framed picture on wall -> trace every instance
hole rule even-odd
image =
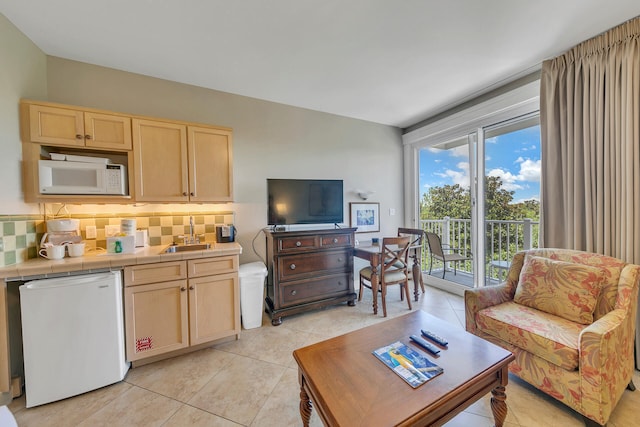
[[[357,227],[357,233],[368,232],[380,232],[379,211],[379,203],[350,203],[350,227]]]

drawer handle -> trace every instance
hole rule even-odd
[[[296,242],[296,247],[299,247],[303,244],[299,241]]]
[[[336,238],[334,238],[333,241],[334,244],[338,243],[338,239]]]
[[[292,296],[294,296],[298,293],[297,292],[296,290],[292,290],[291,293]]]
[[[296,265],[295,264],[291,264],[290,267],[291,270],[295,270],[296,269]]]
[[[185,287],[181,287],[180,290],[182,292],[186,291],[186,288]]]

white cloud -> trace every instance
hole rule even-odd
[[[541,160],[533,160],[527,159],[520,164],[520,168],[519,179],[523,181],[534,182],[540,182],[540,176]]]
[[[494,177],[499,177],[502,182],[502,188],[508,191],[512,191],[519,190],[525,188],[521,185],[517,184],[518,179],[518,175],[515,175],[508,171],[502,169],[496,168],[489,171],[487,175]]]
[[[450,178],[453,184],[457,184],[464,188],[469,188],[470,184],[469,169],[469,162],[460,162],[456,165],[460,170],[447,169],[444,173],[436,173],[436,175],[443,177]]]
[[[533,182],[540,182],[540,160],[523,159],[521,156],[514,162],[520,164],[520,170],[517,175],[503,169],[497,168],[490,170],[487,175],[499,177],[503,184],[503,189],[510,191],[520,190],[526,188],[520,183]]]

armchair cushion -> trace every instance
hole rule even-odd
[[[597,267],[551,259],[527,254],[520,275],[514,298],[515,302],[580,324],[587,325],[593,322],[593,315],[605,278],[605,273],[603,269]]]
[[[478,327],[482,332],[536,355],[565,370],[577,370],[579,362],[579,340],[580,334],[587,326],[513,302],[507,302],[483,309],[477,313],[476,322]]]

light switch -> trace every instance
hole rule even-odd
[[[96,239],[97,237],[97,235],[96,226],[86,226],[85,233],[86,235],[86,239]]]
[[[120,226],[118,225],[105,225],[105,237],[109,237],[116,236],[120,233]]]
[[[397,213],[396,212],[395,208],[390,208],[389,211],[389,215],[391,216],[393,216]]]

